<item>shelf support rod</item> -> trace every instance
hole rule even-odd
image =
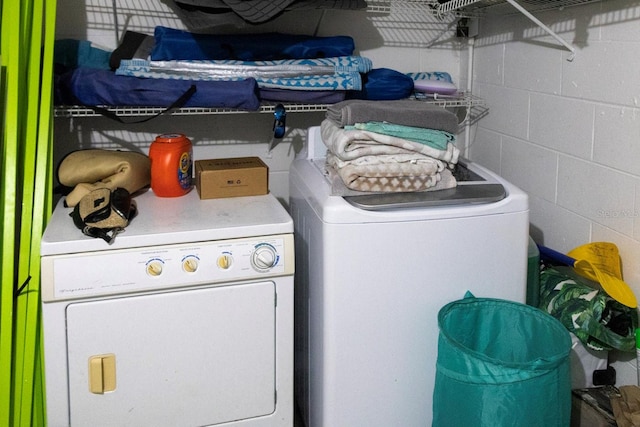
[[[527,10],[514,0],[505,0],[509,3],[528,18],[551,36],[568,50],[571,51],[567,61],[571,61],[575,58],[576,51],[574,47],[568,43],[561,37],[543,23],[533,15]]]
[[[468,58],[467,81],[467,93],[473,93],[473,82],[474,74],[473,69],[474,61],[475,37],[470,37],[467,42],[468,46]],[[471,102],[466,107],[466,113],[464,121],[465,125],[465,142],[463,152],[465,158],[469,158],[470,154],[471,138]]]
[[[114,25],[116,41],[116,46],[118,46],[122,41],[120,38],[119,28],[118,17],[117,0],[112,0],[113,17],[114,21]]]
[[[522,6],[514,0],[505,0],[529,19],[550,35],[567,49],[571,52],[567,60],[571,61],[574,59],[576,52],[575,48],[548,27]],[[450,0],[445,3],[438,4],[437,9],[438,16],[442,16],[447,12],[465,7],[478,2],[482,0]]]

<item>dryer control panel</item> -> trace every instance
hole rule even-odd
[[[54,280],[43,283],[42,293],[44,301],[84,298],[95,296],[220,283],[243,281],[294,274],[293,234],[271,236],[184,244],[67,255],[59,255],[42,258],[43,277],[50,277]]]

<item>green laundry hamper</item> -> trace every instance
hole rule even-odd
[[[438,314],[439,334],[437,363],[433,402],[433,427],[459,427],[463,426],[484,427],[541,427],[565,427],[570,424],[571,402],[570,354],[571,342],[569,333],[561,323],[548,314],[534,307],[506,300],[471,297],[452,302],[444,306]]]

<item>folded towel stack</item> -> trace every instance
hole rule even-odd
[[[327,111],[326,118],[321,125],[322,140],[328,148],[327,165],[330,173],[335,173],[349,190],[364,192],[402,192],[436,190],[455,187],[456,181],[449,169],[458,162],[459,151],[455,146],[455,137],[458,127],[456,115],[442,108],[413,100],[381,101],[350,100],[331,105]]]

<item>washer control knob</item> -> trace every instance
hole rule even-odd
[[[233,262],[233,258],[231,254],[229,253],[224,253],[218,257],[216,262],[218,267],[223,270],[227,270],[232,267]]]
[[[278,254],[275,248],[271,244],[263,243],[256,246],[251,256],[251,263],[254,268],[259,271],[265,271],[271,268],[277,264],[278,260]]]
[[[188,273],[192,273],[196,272],[199,266],[199,259],[195,256],[192,255],[185,257],[182,262],[182,266],[183,270],[184,271]]]
[[[162,260],[157,259],[153,259],[146,264],[146,271],[149,276],[156,277],[161,275],[163,271],[164,264]]]

